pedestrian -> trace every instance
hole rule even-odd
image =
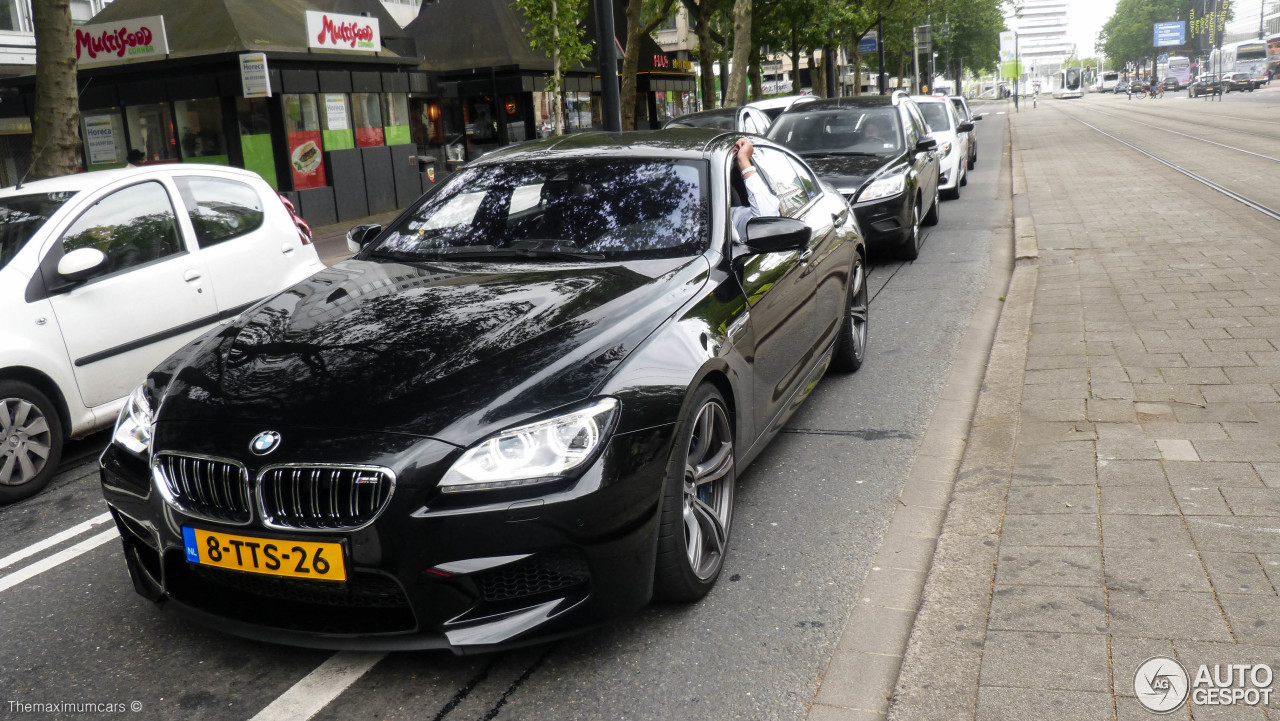
[[[780,201],[772,192],[764,181],[760,178],[759,173],[751,161],[754,145],[748,138],[742,138],[735,143],[732,151],[737,163],[737,168],[749,199],[749,206],[741,204],[741,198],[735,196],[731,214],[733,229],[738,240],[745,240],[747,224],[752,218],[778,216],[780,212]]]
[[[133,168],[140,167],[144,162],[146,157],[144,153],[137,149],[131,149],[128,153],[126,158],[127,162],[126,167]]]

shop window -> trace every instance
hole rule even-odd
[[[81,115],[81,135],[85,152],[86,168],[91,171],[119,167],[125,164],[128,150],[126,146],[123,119],[118,108],[109,110],[87,111]]]
[[[294,189],[299,190],[326,186],[326,179],[323,154],[324,148],[316,94],[284,94],[281,98],[284,115],[287,146]]]
[[[593,121],[593,106],[591,94],[587,92],[565,92],[566,114],[566,128],[571,131],[591,130]]]
[[[402,93],[383,93],[383,113],[385,136],[385,142],[388,146],[412,143],[409,115],[407,94]]]
[[[356,145],[360,147],[384,145],[381,93],[353,93],[351,97]]]
[[[323,106],[323,112],[320,117],[325,150],[330,151],[348,149],[355,147],[348,96],[342,93],[331,93],[320,96]]]
[[[130,140],[134,148],[143,152],[148,163],[179,161],[179,156],[169,104],[154,104],[150,105],[128,107],[126,113]]]
[[[278,188],[276,175],[273,142],[271,137],[268,101],[263,98],[237,98],[237,113],[242,154],[244,159],[244,168],[257,173],[274,188]]]
[[[146,182],[122,189],[100,200],[76,220],[62,238],[63,252],[68,253],[79,248],[96,248],[107,256],[106,268],[108,273],[119,272],[175,255],[183,250],[177,229],[176,218],[168,193],[159,182]]]
[[[487,97],[469,99],[467,103],[466,128],[466,133],[472,141],[483,143],[498,142],[497,125],[491,98]]]
[[[426,138],[428,143],[442,143],[444,139],[444,126],[441,105],[437,102],[428,102],[423,105],[422,120]]]
[[[175,105],[178,138],[184,160],[229,165],[222,125],[221,100],[216,97],[195,100],[177,101]]]
[[[264,216],[262,202],[254,188],[244,183],[227,179],[202,177],[177,177],[175,181],[194,229],[198,245],[203,249],[250,233],[262,227]]]

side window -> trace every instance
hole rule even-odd
[[[773,191],[780,201],[780,214],[785,217],[793,217],[809,201],[794,167],[790,163],[787,156],[778,151],[764,148],[757,148],[754,154],[756,163]]]
[[[906,138],[907,146],[908,150],[913,149],[920,138],[920,134],[914,118],[910,112],[909,106],[904,106],[906,112],[900,112],[900,118],[903,122],[903,127]]]
[[[175,181],[194,229],[198,246],[205,248],[253,232],[263,225],[264,217],[262,201],[255,189],[248,184],[228,179],[200,177],[177,177]]]
[[[799,184],[806,197],[806,201],[817,198],[821,193],[816,180],[807,166],[800,161],[793,157],[787,156],[796,173]]]
[[[96,248],[107,256],[106,273],[115,273],[183,252],[174,210],[167,191],[159,182],[144,182],[115,192],[101,199],[75,221],[62,238],[63,253],[86,247]]]
[[[758,134],[762,133],[762,129],[759,128],[755,118],[750,112],[744,110],[742,123],[743,127],[743,132],[747,133]]]

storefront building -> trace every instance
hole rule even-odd
[[[147,163],[191,162],[230,165],[253,170],[293,201],[312,225],[351,220],[409,205],[430,183],[414,161],[408,107],[409,92],[429,97],[436,83],[417,67],[414,45],[376,0],[335,0],[325,3],[284,0],[258,4],[239,0],[186,0],[177,7],[167,0],[117,0],[77,31],[83,168],[90,171],[123,166],[131,149],[143,152]],[[21,102],[0,102],[0,116],[31,117],[34,77],[7,80]]]

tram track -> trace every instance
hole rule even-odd
[[[1273,208],[1229,188],[1157,154],[1136,145],[1112,133],[1106,131],[1082,119],[1073,113],[1051,104],[1052,109],[1063,114],[1100,134],[1113,140],[1165,166],[1274,220],[1280,221],[1280,209]],[[1277,158],[1267,158],[1275,162],[1280,162]],[[1100,112],[1102,115],[1116,116]]]
[[[1280,163],[1280,158],[1254,152],[1198,136],[1174,130],[1151,123],[1131,118],[1127,118],[1111,113],[1094,109],[1094,113],[1134,123],[1172,134],[1252,156],[1270,161]],[[1280,138],[1242,131],[1231,131],[1248,134],[1280,141]],[[1180,121],[1190,124],[1192,121]],[[1161,118],[1168,120],[1175,120],[1171,118]]]
[[[1209,123],[1221,120],[1223,116],[1198,116],[1191,118],[1173,116],[1158,110],[1149,110],[1150,105],[1143,107],[1107,107],[1110,112],[1092,107],[1090,111],[1105,115],[1118,112],[1128,116],[1144,117],[1150,120],[1166,121],[1203,128]],[[1248,130],[1222,125],[1208,126],[1207,129],[1229,135],[1243,135],[1280,143],[1280,131],[1273,133],[1254,130]],[[1261,121],[1251,121],[1241,118],[1239,120],[1250,122],[1263,122]],[[1200,137],[1188,135],[1190,137]],[[1163,129],[1158,126],[1152,126]]]

